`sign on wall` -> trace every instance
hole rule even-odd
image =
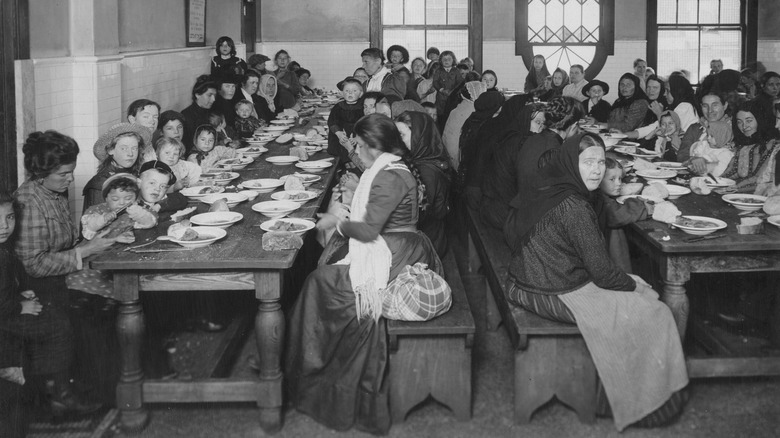
[[[186,45],[189,47],[194,47],[205,46],[206,12],[206,0],[186,0],[186,5],[185,12],[186,18],[187,40]]]

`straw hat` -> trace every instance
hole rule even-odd
[[[93,147],[93,152],[100,162],[104,161],[108,154],[106,149],[116,136],[129,132],[133,132],[139,135],[144,140],[144,146],[138,153],[142,155],[147,147],[151,147],[152,131],[148,128],[138,124],[120,123],[113,126],[106,132],[98,138]]]

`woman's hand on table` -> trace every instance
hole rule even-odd
[[[44,306],[35,298],[32,299],[28,299],[21,301],[22,311],[21,309],[21,314],[26,314],[34,316],[38,316],[42,310]]]
[[[116,241],[119,243],[127,244],[134,243],[135,241],[135,237],[132,231],[127,231],[117,236]]]
[[[106,230],[97,235],[91,240],[86,240],[77,246],[80,251],[82,258],[86,258],[92,255],[98,254],[103,252],[110,248],[118,240],[115,238],[110,238],[104,237],[107,235],[109,230]]]
[[[703,174],[707,173],[707,163],[705,159],[701,157],[693,157],[683,164],[691,171],[699,175],[703,175]]]

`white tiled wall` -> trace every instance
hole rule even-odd
[[[757,49],[757,59],[763,63],[768,71],[780,72],[780,41],[776,40],[758,40]]]
[[[283,49],[290,53],[291,59],[298,62],[305,68],[312,72],[312,78],[310,82],[310,88],[319,87],[327,90],[336,89],[336,84],[347,76],[353,75],[355,69],[361,66],[360,52],[369,47],[369,42],[266,42],[257,44],[255,53],[260,53],[272,58],[278,50]]]
[[[485,41],[483,45],[483,69],[490,69],[495,71],[499,79],[499,88],[522,89],[528,72],[521,56],[515,55],[515,41]],[[615,42],[614,55],[609,56],[597,79],[607,82],[613,90],[622,74],[633,70],[633,61],[638,57],[643,57],[646,52],[646,41],[641,40],[623,40]],[[616,93],[612,91],[605,99],[611,102],[616,98]]]

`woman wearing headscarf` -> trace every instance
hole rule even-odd
[[[447,242],[444,230],[444,220],[449,211],[450,187],[452,183],[453,175],[449,157],[433,120],[428,114],[419,112],[405,112],[396,117],[395,121],[403,140],[411,152],[412,161],[419,171],[425,194],[426,205],[420,216],[418,228],[429,237],[439,255],[443,257],[447,248]]]
[[[479,81],[472,81],[466,83],[462,93],[463,99],[453,111],[449,115],[444,127],[442,139],[449,155],[452,160],[452,167],[457,171],[460,162],[459,143],[461,129],[466,120],[474,111],[474,103],[486,89],[485,84]]]
[[[439,113],[437,120],[437,124],[439,127],[441,133],[443,133],[444,128],[451,112],[462,102],[465,96],[467,96],[466,84],[475,81],[480,81],[481,77],[478,72],[470,71],[466,73],[465,79],[453,90],[453,92],[447,97],[443,113]]]
[[[504,97],[498,92],[494,90],[483,93],[474,101],[474,111],[464,123],[460,133],[459,145],[460,165],[458,169],[457,190],[461,195],[465,190],[467,175],[471,172],[471,168],[479,149],[483,146],[478,140],[481,127],[496,114],[504,101]]]
[[[484,197],[481,213],[482,220],[492,227],[502,229],[510,214],[510,205],[519,192],[527,189],[537,178],[536,173],[527,171],[525,164],[529,162],[537,162],[540,155],[547,150],[559,148],[563,140],[579,132],[576,123],[584,114],[583,105],[578,101],[569,97],[559,97],[546,104],[527,105],[521,112],[519,128],[498,145],[493,161],[483,182],[482,188]]]
[[[532,69],[528,74],[525,80],[524,87],[524,92],[527,94],[540,94],[544,89],[545,81],[548,76],[550,76],[550,73],[546,65],[546,60],[544,56],[539,54],[534,56],[533,59]]]
[[[391,112],[393,117],[397,117],[399,115],[404,112],[410,111],[419,112],[426,112],[426,109],[419,103],[413,100],[405,100],[399,101],[391,103]]]
[[[539,100],[547,102],[556,97],[562,96],[563,90],[570,82],[568,75],[564,70],[560,68],[556,68],[552,76],[551,88],[543,93],[539,96]]]
[[[257,90],[257,95],[263,99],[257,99],[255,105],[259,118],[266,121],[268,123],[275,118],[277,114],[281,113],[283,110],[277,91],[277,81],[276,77],[270,74],[266,74],[261,77],[259,86]]]
[[[768,195],[779,182],[777,176],[780,171],[777,159],[777,154],[780,149],[780,143],[777,130],[774,123],[774,118],[763,113],[760,102],[750,101],[741,106],[733,119],[733,130],[735,147],[734,156],[721,176],[735,180],[737,184],[729,189],[741,193],[753,193],[759,195]]]
[[[326,246],[317,268],[309,275],[291,312],[285,366],[291,404],[298,410],[336,431],[354,427],[375,434],[387,434],[391,422],[387,385],[388,349],[386,323],[382,316],[381,291],[399,275],[406,266],[423,263],[436,273],[442,273],[441,263],[425,234],[417,230],[420,199],[418,173],[394,123],[383,115],[373,114],[361,118],[355,126],[359,155],[367,167],[352,197],[349,219],[341,220],[331,212],[343,208],[340,204],[321,215],[317,227],[322,230],[335,229],[335,233]]]
[[[625,132],[633,131],[641,126],[648,111],[648,100],[646,94],[640,87],[640,80],[632,73],[626,73],[619,79],[619,96],[613,104],[607,124],[607,128]]]
[[[681,125],[680,128],[684,133],[693,124],[698,122],[702,114],[699,104],[696,100],[693,88],[688,80],[683,75],[671,75],[668,80],[666,97],[671,109],[679,116]]]
[[[510,238],[513,254],[509,269],[508,301],[546,318],[577,325],[586,343],[604,390],[599,392],[597,413],[613,416],[615,426],[620,431],[631,425],[638,427],[655,427],[667,424],[679,415],[686,400],[684,389],[689,382],[678,329],[670,309],[658,299],[658,295],[641,277],[625,274],[609,257],[594,206],[594,192],[599,186],[605,170],[605,145],[597,135],[579,134],[566,140],[560,148],[544,152],[540,161],[523,163],[527,171],[539,174],[531,187],[518,195]]]

